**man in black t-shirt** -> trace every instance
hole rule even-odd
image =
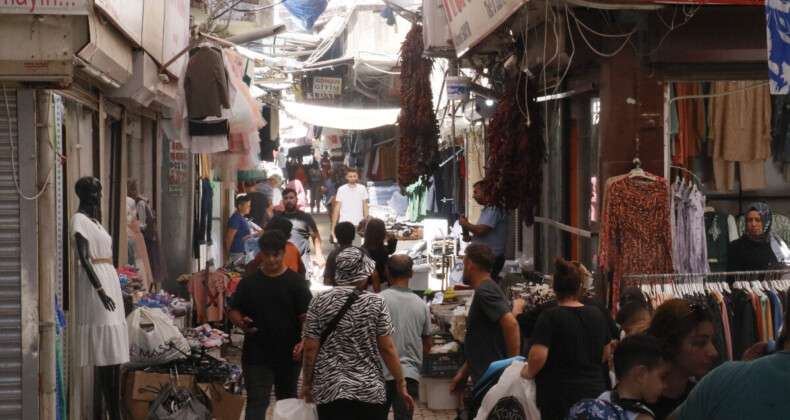
[[[518,324],[504,295],[499,287],[491,278],[491,272],[495,259],[493,252],[489,246],[481,243],[472,243],[465,249],[463,283],[472,287],[475,291],[467,319],[465,350],[466,362],[455,377],[450,390],[454,394],[464,392],[470,374],[474,385],[485,372],[491,362],[519,356],[520,338]]]
[[[241,280],[230,303],[229,320],[246,332],[242,355],[242,367],[247,393],[246,419],[263,419],[269,404],[271,390],[274,385],[276,400],[296,398],[302,348],[301,329],[312,295],[302,276],[284,266],[283,259],[287,238],[279,231],[268,231],[258,241],[263,260],[260,269]]]
[[[316,224],[312,216],[297,208],[297,192],[289,187],[282,191],[282,201],[285,211],[276,212],[275,216],[283,217],[291,221],[293,225],[290,240],[299,250],[302,257],[303,263],[307,271],[306,276],[309,280],[312,272],[310,244],[310,239],[312,239],[315,250],[315,261],[320,266],[324,266],[325,262],[323,256],[321,238]]]
[[[267,210],[269,202],[265,194],[256,190],[257,183],[253,181],[244,181],[244,189],[246,194],[250,199],[250,211],[247,216],[248,219],[252,221],[262,229],[264,228],[264,225],[267,220]]]

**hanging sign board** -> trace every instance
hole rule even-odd
[[[169,165],[169,174],[168,191],[171,196],[184,196],[186,193],[188,160],[188,152],[180,141],[171,138],[170,142]]]
[[[95,0],[95,6],[103,12],[114,24],[117,28],[137,46],[142,46],[143,15],[144,5],[144,0]]]
[[[312,90],[314,94],[320,94],[341,95],[342,78],[325,77],[317,76],[313,78],[313,86]]]
[[[0,0],[0,14],[20,14],[43,15],[88,15],[90,11],[90,0]]]
[[[457,57],[461,57],[472,47],[478,43],[491,33],[524,4],[527,0],[443,0],[446,14],[456,52]]]

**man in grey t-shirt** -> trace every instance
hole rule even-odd
[[[380,293],[387,303],[394,328],[393,338],[407,383],[407,392],[416,400],[419,394],[419,377],[424,357],[428,355],[431,347],[430,328],[430,313],[426,304],[408,288],[408,283],[413,274],[413,261],[409,256],[397,254],[390,257],[387,263],[387,273],[390,284],[389,288]],[[386,403],[388,412],[391,405],[395,420],[405,420],[412,419],[413,411],[409,409],[398,394],[395,379],[385,367],[384,374],[386,384],[387,396]]]
[[[520,348],[520,334],[517,321],[502,291],[489,275],[494,261],[494,254],[486,244],[473,243],[467,247],[464,259],[463,283],[472,287],[475,292],[468,316],[465,340],[465,354],[466,362],[454,378],[451,388],[452,394],[461,393],[465,389],[470,373],[473,385],[479,380],[492,362],[518,356]]]

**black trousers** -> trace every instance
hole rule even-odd
[[[500,281],[498,277],[505,264],[505,255],[495,256],[494,264],[491,271],[491,278],[498,283]]]

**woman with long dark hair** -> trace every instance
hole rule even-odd
[[[370,282],[377,294],[381,289],[381,284],[389,282],[386,276],[386,265],[390,255],[395,252],[397,245],[397,239],[394,234],[386,231],[385,223],[379,219],[374,218],[368,220],[366,224],[363,248],[368,251],[369,255],[375,262],[376,271],[372,274]]]

